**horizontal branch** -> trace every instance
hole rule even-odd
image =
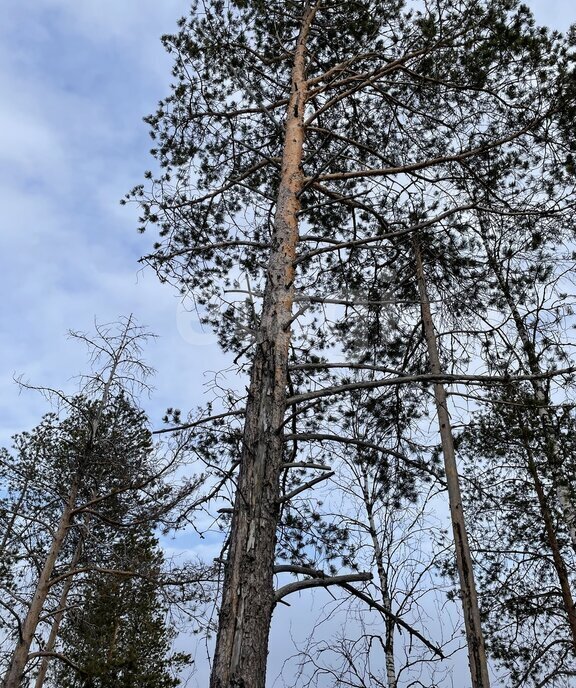
[[[296,468],[315,469],[319,470],[330,471],[331,469],[330,467],[323,464],[318,464],[307,462],[291,462],[282,464],[282,469],[292,468]],[[288,436],[290,437],[285,437],[285,439],[296,439],[298,436]]]
[[[205,417],[198,420],[183,424],[170,428],[168,428],[152,431],[151,435],[157,435],[179,431],[196,427],[222,419],[236,416],[243,416],[245,412],[243,408],[241,410],[219,414],[214,416]]]
[[[197,205],[221,195],[260,170],[270,164],[280,164],[281,160],[275,160],[261,159],[256,163],[237,176],[221,186],[204,195],[177,203],[170,206],[171,209]]]
[[[32,659],[38,657],[48,657],[57,659],[61,661],[66,664],[79,673],[84,674],[87,672],[63,654],[56,652],[41,651],[37,651],[29,654],[27,659]]]
[[[445,485],[444,479],[426,463],[422,461],[417,461],[409,458],[402,453],[393,449],[368,441],[354,438],[324,433],[298,433],[296,434],[287,434],[283,437],[286,441],[297,440],[310,441],[310,440],[335,442],[341,444],[352,445],[371,450],[397,458],[405,464],[412,467],[430,474],[443,485]]]
[[[400,617],[396,615],[369,596],[355,588],[347,582],[344,581],[337,584],[349,593],[365,602],[370,607],[378,611],[392,620],[400,627],[407,631],[410,635],[417,638],[435,654],[441,658],[444,658],[444,654],[440,649],[425,638],[422,634],[407,623]],[[328,578],[324,572],[309,567],[297,565],[284,564],[274,566],[274,573],[292,573],[308,575],[312,577],[321,579]],[[284,588],[280,588],[279,592]]]
[[[292,582],[278,589],[275,594],[275,601],[276,603],[288,595],[299,591],[316,587],[327,587],[335,585],[341,585],[347,583],[361,581],[369,581],[373,577],[371,573],[360,573],[356,574],[347,574],[338,576],[315,578],[311,578],[304,580]]]
[[[82,567],[80,568],[71,569],[51,579],[48,584],[51,587],[65,579],[84,573],[90,573],[94,572],[121,577],[125,578],[132,577],[146,578],[142,574],[138,574],[133,571],[118,569],[112,569],[96,567]]]
[[[361,381],[327,388],[292,396],[287,399],[287,406],[295,405],[303,401],[312,400],[362,389],[369,389],[411,383],[448,383],[459,384],[474,383],[483,384],[487,383],[510,384],[514,382],[552,378],[559,375],[576,373],[576,365],[567,368],[551,370],[534,375],[498,376],[489,375],[433,374],[408,375],[400,377],[378,380]]]
[[[358,248],[392,238],[396,238],[419,231],[435,224],[457,213],[473,209],[479,207],[475,204],[469,203],[445,211],[436,216],[411,227],[401,229],[360,239],[345,241],[339,241],[335,239],[316,237],[317,241],[325,241],[331,245],[304,252],[298,255],[294,263],[297,264],[316,255],[346,248]],[[303,240],[307,240],[304,236]]]
[[[79,574],[88,573],[95,573],[126,578],[135,578],[148,581],[152,581],[160,587],[181,586],[193,583],[206,582],[211,582],[212,580],[210,568],[205,571],[207,575],[204,577],[198,575],[178,577],[178,572],[162,571],[155,575],[151,575],[132,570],[117,569],[92,566],[86,566],[68,570],[68,571],[53,578],[48,582],[50,587],[61,581]]]
[[[224,118],[230,120],[244,115],[255,114],[265,114],[273,110],[286,105],[288,102],[288,98],[283,98],[267,105],[263,104],[258,106],[241,108],[234,110],[224,110],[220,111],[212,110],[205,110],[195,113],[188,114],[188,119],[193,120],[208,118]]]
[[[182,255],[189,253],[199,253],[207,251],[213,251],[220,248],[241,247],[246,247],[262,249],[270,249],[270,244],[245,240],[232,240],[228,241],[216,242],[202,245],[191,246],[166,254],[159,252],[155,254],[150,254],[140,259],[139,262],[146,262],[155,261],[159,263],[164,263]]]
[[[346,362],[326,362],[318,361],[318,362],[290,365],[288,366],[289,371],[323,370],[328,369],[340,369],[363,370],[375,371],[387,373],[399,376],[403,375],[402,371],[392,368],[370,364]]]
[[[373,300],[365,300],[359,299],[349,300],[342,298],[335,298],[316,296],[311,296],[303,294],[296,294],[294,298],[294,303],[314,303],[349,306],[359,306],[388,305],[393,304],[397,305],[406,304],[418,304],[420,301],[410,300],[401,300],[396,298]],[[264,292],[236,288],[223,291],[227,294],[246,294],[258,298],[264,298]],[[297,312],[296,317],[301,314]],[[301,309],[302,313],[306,309]]]
[[[346,60],[338,63],[319,75],[315,77],[308,79],[307,83],[309,91],[313,93],[311,87],[323,81],[327,81],[335,75],[349,69],[351,65],[360,61],[376,58],[381,58],[380,53],[369,51],[369,52],[357,54]]]
[[[542,120],[541,116],[532,121],[524,127],[506,136],[481,146],[450,155],[441,156],[403,165],[385,168],[373,168],[344,172],[337,172],[306,178],[304,183],[332,181],[340,181],[349,179],[368,178],[404,174],[451,162],[460,162],[494,149],[518,138],[527,132]]]

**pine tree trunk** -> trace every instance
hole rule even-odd
[[[576,510],[567,483],[567,478],[562,475],[563,460],[554,429],[552,419],[552,414],[543,381],[534,378],[531,382],[537,404],[537,412],[541,422],[546,446],[546,452],[559,504],[562,510],[573,548],[576,550]],[[543,372],[539,363],[534,344],[529,335],[528,330],[521,316],[502,270],[488,244],[484,229],[481,227],[481,234],[490,266],[495,275],[502,293],[509,308],[526,355],[528,369],[531,375],[539,375]]]
[[[446,390],[442,383],[435,382],[434,390],[441,440],[455,547],[456,557],[467,642],[469,663],[473,688],[490,688],[486,654],[467,532],[464,516],[458,471],[455,455],[453,435],[448,411]],[[429,358],[431,374],[441,375],[442,371],[425,278],[419,243],[416,236],[413,241],[422,320]]]
[[[72,521],[72,513],[75,504],[77,491],[76,483],[73,484],[70,494],[53,537],[50,549],[46,558],[36,586],[36,590],[25,619],[20,630],[20,637],[11,659],[9,667],[4,679],[3,688],[20,688],[22,678],[28,658],[29,652],[50,587],[50,579]]]
[[[258,329],[246,410],[243,444],[225,574],[217,640],[210,684],[211,688],[264,688],[270,624],[274,605],[273,573],[279,505],[279,486],[283,455],[282,429],[285,417],[287,372],[294,287],[294,263],[298,238],[299,193],[303,187],[302,161],[304,137],[304,111],[307,95],[306,72],[306,42],[316,9],[307,2],[294,55],[291,96],[288,104],[282,165],[271,250],[260,325]]]

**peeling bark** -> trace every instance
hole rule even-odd
[[[287,108],[285,138],[272,241],[260,326],[258,330],[246,411],[242,453],[231,530],[228,559],[226,565],[217,639],[210,688],[264,688],[270,624],[274,605],[273,568],[278,518],[283,449],[282,430],[286,406],[287,371],[294,290],[294,264],[298,239],[299,194],[304,184],[302,165],[304,136],[304,111],[307,98],[306,67],[306,43],[316,7],[308,3],[305,9],[294,55],[291,96]]]

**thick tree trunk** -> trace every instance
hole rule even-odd
[[[467,642],[470,670],[473,688],[489,688],[489,677],[485,647],[481,625],[479,608],[469,545],[463,510],[462,500],[451,425],[448,409],[446,392],[443,383],[434,383],[434,390],[441,440],[455,547],[456,557]],[[420,247],[416,236],[413,242],[423,327],[426,340],[431,372],[436,375],[442,374],[438,348],[426,285]]]
[[[60,627],[62,621],[64,616],[68,597],[73,583],[73,576],[69,576],[64,581],[63,586],[58,605],[58,609],[54,615],[52,625],[48,639],[43,649],[44,652],[49,653],[53,652],[54,650]],[[51,656],[43,656],[41,663],[35,682],[35,688],[42,688],[45,680]],[[77,546],[69,566],[69,570],[72,571],[76,568],[80,558],[82,550],[81,540]]]
[[[567,482],[567,476],[563,475],[563,459],[554,428],[552,414],[547,396],[544,382],[540,379],[533,379],[531,382],[537,406],[537,412],[541,422],[546,446],[546,453],[559,505],[562,510],[573,548],[576,550],[576,509]],[[483,227],[481,233],[489,264],[497,280],[502,293],[508,306],[525,353],[529,372],[533,375],[538,375],[542,373],[535,347],[506,280],[502,269],[489,246]]]
[[[279,488],[283,454],[282,426],[285,418],[287,370],[294,289],[294,263],[298,238],[299,193],[303,187],[302,157],[305,133],[303,123],[307,95],[306,72],[306,42],[316,8],[307,3],[294,55],[291,95],[288,106],[280,185],[278,192],[271,253],[246,409],[243,445],[224,582],[216,647],[210,683],[211,688],[264,688],[270,624],[274,605],[273,572],[279,505]]]
[[[24,621],[21,626],[19,639],[11,659],[9,667],[4,679],[3,688],[20,688],[22,678],[28,658],[29,652],[50,587],[50,579],[72,521],[72,514],[76,501],[77,487],[74,483],[53,537],[52,543],[37,583],[35,593]]]

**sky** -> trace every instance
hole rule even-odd
[[[0,276],[2,299],[2,326],[0,330],[0,446],[7,446],[13,433],[33,427],[48,408],[43,397],[30,391],[20,392],[13,377],[22,375],[27,382],[75,391],[75,376],[87,368],[84,349],[65,337],[68,329],[91,331],[95,319],[103,324],[132,313],[138,321],[160,336],[145,348],[145,358],[158,372],[152,397],[144,403],[156,427],[166,407],[173,406],[187,410],[202,402],[214,372],[225,364],[211,335],[201,329],[170,287],[160,285],[155,276],[139,267],[138,260],[149,249],[154,237],[136,234],[137,214],[133,206],[121,207],[118,200],[142,179],[143,171],[151,166],[147,128],[142,119],[168,91],[170,63],[159,40],[160,34],[174,31],[177,19],[188,11],[187,0],[3,0],[0,30],[0,127],[2,142],[0,149]],[[576,20],[574,0],[529,0],[538,22],[563,30]],[[298,614],[298,602],[288,615],[283,608],[272,639],[284,638]]]
[[[142,179],[142,172],[150,166],[150,140],[142,117],[155,109],[156,101],[166,93],[171,68],[158,36],[174,29],[176,20],[188,10],[186,0],[122,0],[83,0],[79,2],[64,0],[10,0],[3,4],[3,21],[0,30],[0,124],[3,142],[0,150],[1,238],[1,266],[3,325],[0,336],[0,371],[3,394],[0,403],[0,442],[5,445],[12,433],[36,423],[46,404],[36,393],[20,393],[12,378],[21,375],[30,383],[74,390],[77,383],[70,378],[87,369],[85,350],[65,337],[68,330],[92,331],[94,319],[106,323],[131,313],[160,337],[146,348],[145,359],[158,370],[155,393],[148,405],[155,425],[167,406],[189,408],[199,401],[206,378],[202,371],[219,367],[212,337],[193,326],[172,289],[161,286],[151,272],[141,270],[137,260],[150,248],[152,237],[137,235],[136,208],[119,206],[119,199]]]

